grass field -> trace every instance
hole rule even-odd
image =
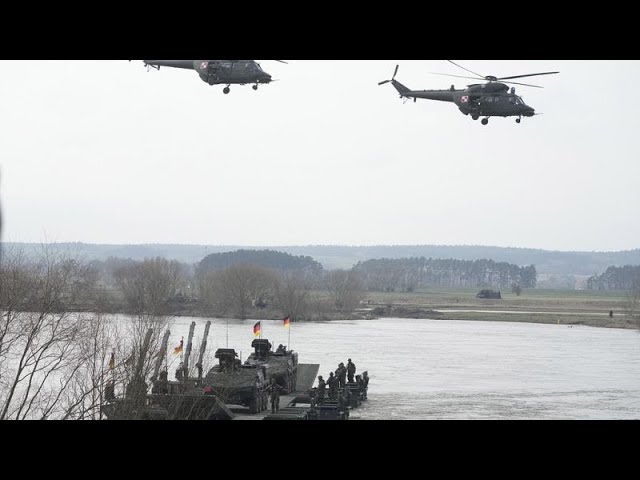
[[[640,322],[628,316],[628,299],[624,292],[576,290],[524,290],[520,296],[510,292],[502,292],[502,300],[477,299],[478,289],[428,289],[411,293],[383,292],[368,292],[366,299],[367,308],[385,307],[390,317],[399,312],[422,310],[427,312],[433,310],[439,313],[432,318],[452,320],[481,320],[564,324],[622,328],[640,328]],[[613,318],[609,317],[609,311],[613,311]]]

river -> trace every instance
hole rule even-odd
[[[340,363],[351,357],[359,372],[368,370],[370,378],[368,402],[352,413],[352,419],[640,419],[640,331],[561,325],[476,321],[426,320],[385,318],[374,320],[339,321],[311,323],[295,323],[291,325],[291,346],[299,355],[299,363],[320,363],[320,375],[326,376]],[[254,321],[213,319],[208,344],[210,355],[215,349],[228,347],[241,351],[243,362],[250,353]],[[196,322],[193,351],[196,355],[207,318],[180,317],[173,320],[170,347],[176,346],[183,335],[186,341],[191,320]],[[281,343],[288,344],[288,332],[279,321],[262,322],[262,337],[271,339],[274,349]],[[173,373],[177,361],[176,357],[171,366]]]

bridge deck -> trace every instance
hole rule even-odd
[[[305,392],[311,389],[317,376],[320,366],[319,364],[298,364],[297,375],[296,391],[288,395],[282,395],[280,398],[280,409],[285,407],[300,393]],[[262,412],[255,414],[250,414],[247,408],[238,408],[232,407],[232,411],[234,415],[233,420],[261,420],[271,412],[270,408]]]

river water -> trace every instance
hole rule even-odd
[[[341,363],[351,357],[359,372],[367,370],[370,377],[369,400],[352,413],[352,418],[367,419],[640,419],[640,331],[560,325],[474,321],[427,320],[386,318],[374,320],[339,321],[291,324],[291,347],[299,353],[299,363],[320,363],[320,375],[325,377]],[[213,319],[208,344],[208,351],[228,347],[242,353],[242,361],[251,353],[254,321]],[[193,351],[196,356],[207,318],[180,317],[173,320],[170,346],[176,346],[183,335],[186,341],[191,320],[196,322]],[[262,322],[262,338],[268,338],[275,349],[279,343],[288,344],[288,332],[279,321]]]

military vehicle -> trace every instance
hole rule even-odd
[[[192,322],[187,347],[187,352],[176,374],[177,381],[169,381],[167,369],[160,371],[162,362],[166,355],[169,331],[165,332],[151,377],[152,387],[151,394],[147,394],[149,386],[143,375],[144,360],[148,359],[150,342],[153,330],[148,330],[133,373],[122,398],[116,398],[112,383],[109,387],[106,401],[101,410],[108,419],[123,420],[196,420],[231,419],[235,415],[208,389],[203,387],[202,364],[209,328],[211,322],[207,322],[204,339],[201,346],[199,360],[196,366],[198,370],[198,377],[193,378],[188,375],[189,358],[192,350],[192,341],[195,322]]]
[[[515,82],[511,80],[526,77],[557,74],[560,72],[545,72],[501,77],[480,75],[448,59],[448,62],[474,75],[474,77],[446,74],[437,74],[453,77],[486,81],[487,83],[467,85],[467,89],[456,89],[453,84],[448,90],[413,90],[395,80],[399,68],[398,64],[391,79],[379,82],[379,85],[391,83],[400,95],[403,100],[411,99],[424,99],[454,103],[464,115],[471,115],[472,120],[478,120],[482,115],[482,124],[487,125],[490,117],[494,116],[505,117],[517,117],[515,122],[520,124],[522,117],[532,117],[541,113],[535,113],[535,109],[525,104],[524,100],[516,94],[515,87],[509,88],[508,84],[514,84],[538,88],[542,88],[541,86]]]
[[[493,290],[487,289],[482,289],[476,296],[476,298],[485,299],[502,299],[500,291],[497,292]]]
[[[285,389],[286,394],[292,393],[296,390],[297,382],[298,360],[298,354],[291,350],[287,350],[282,346],[273,352],[271,343],[266,339],[254,339],[251,345],[254,349],[254,351],[245,362],[245,366],[260,365],[266,367],[267,379],[270,384],[271,378],[276,378],[276,383]]]
[[[223,91],[224,94],[229,94],[231,84],[236,85],[255,84],[251,87],[257,91],[260,84],[268,84],[274,81],[270,75],[264,71],[260,65],[254,60],[144,60],[144,64],[148,69],[153,68],[158,70],[162,67],[166,67],[191,70],[196,71],[202,80],[210,85],[227,84]],[[279,62],[287,64],[287,62],[280,60],[275,60]]]
[[[268,405],[268,395],[267,387],[269,383],[266,365],[259,364],[242,365],[234,349],[218,349],[215,354],[215,358],[219,359],[219,364],[215,366],[209,371],[204,380],[204,384],[212,390],[213,394],[226,404],[237,405],[249,407],[250,413],[258,413],[265,410]]]

